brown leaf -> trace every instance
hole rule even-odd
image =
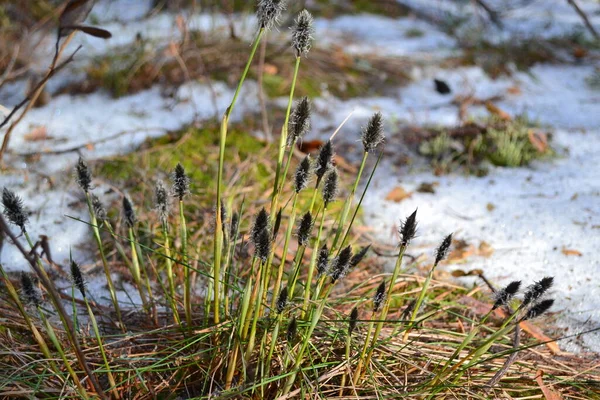
[[[320,140],[310,140],[308,141],[303,141],[299,143],[298,147],[300,151],[306,154],[314,153],[315,152],[322,146],[324,142]]]
[[[412,192],[408,192],[401,187],[397,186],[386,196],[385,200],[392,201],[398,203],[412,196]]]
[[[563,254],[567,256],[576,256],[581,257],[583,254],[579,251],[575,249],[570,249],[563,247],[561,251],[562,253]]]
[[[546,152],[548,148],[547,135],[544,133],[540,132],[536,132],[530,129],[528,132],[528,137],[531,144],[535,147],[537,151],[541,153],[545,153]]]
[[[536,374],[536,378],[535,378],[546,400],[561,400],[563,399],[562,395],[558,392],[545,385],[542,379],[544,373],[542,369],[538,370]]]
[[[415,190],[420,193],[426,193],[435,194],[436,190],[435,189],[438,185],[439,187],[439,182],[423,182],[418,186],[419,187]]]
[[[481,256],[486,257],[490,257],[494,252],[494,250],[492,246],[488,243],[484,241],[482,241],[479,246],[478,250],[478,254]]]
[[[30,132],[24,135],[24,139],[31,142],[42,141],[50,139],[52,139],[52,137],[48,136],[46,127],[44,126],[39,126],[35,128]]]
[[[278,67],[275,65],[267,63],[265,63],[264,66],[264,73],[268,75],[276,75],[278,72]]]
[[[512,119],[510,115],[495,105],[490,101],[487,101],[485,104],[487,110],[492,114],[498,117],[503,120],[507,121],[511,121]]]
[[[507,93],[511,94],[512,95],[519,95],[521,94],[521,90],[519,86],[512,86],[507,89]]]

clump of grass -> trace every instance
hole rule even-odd
[[[538,137],[539,129],[524,116],[512,120],[504,120],[497,118],[491,118],[481,124],[470,122],[460,127],[438,131],[433,131],[432,137],[422,141],[418,149],[419,153],[429,158],[436,173],[443,174],[463,167],[468,171],[480,175],[486,173],[486,164],[504,167],[518,167],[528,165],[533,161],[551,156],[556,152],[547,142],[549,137],[543,133]]]
[[[349,239],[357,213],[383,152],[384,128],[383,116],[376,112],[362,130],[363,158],[355,180],[347,186],[334,164],[334,142],[325,142],[312,162],[308,156],[299,162],[292,177],[288,177],[296,142],[310,129],[310,100],[301,98],[292,112],[295,85],[302,58],[307,53],[312,32],[310,15],[303,11],[295,22],[292,84],[268,197],[250,201],[251,212],[246,212],[236,186],[226,189],[225,170],[229,120],[257,47],[267,29],[274,28],[283,2],[261,0],[258,31],[232,101],[221,119],[215,186],[207,218],[214,221],[211,250],[192,245],[203,233],[190,235],[189,225],[196,215],[187,212],[186,204],[197,201],[190,188],[198,185],[180,161],[171,175],[173,186],[170,194],[178,203],[179,213],[169,213],[169,192],[161,182],[153,188],[155,219],[147,224],[159,226],[158,231],[143,231],[132,200],[125,196],[121,200],[124,234],[113,228],[111,217],[94,194],[93,179],[86,161],[78,160],[75,179],[85,195],[92,230],[113,306],[100,306],[90,301],[80,265],[70,262],[74,290],[80,291],[88,318],[79,317],[80,326],[91,324],[93,337],[84,328],[77,335],[39,256],[25,249],[0,218],[2,231],[9,235],[40,278],[62,322],[50,321],[30,280],[22,283],[36,310],[52,348],[24,306],[4,270],[0,268],[13,307],[17,308],[40,350],[39,367],[53,372],[59,381],[72,381],[73,390],[80,398],[107,397],[98,382],[106,379],[113,398],[152,398],[168,396],[243,398],[291,398],[318,387],[324,398],[352,391],[358,396],[399,396],[399,389],[382,383],[397,376],[406,376],[402,394],[429,398],[447,390],[446,395],[466,396],[472,389],[462,375],[500,356],[487,356],[492,345],[504,342],[504,336],[522,323],[546,313],[554,301],[544,298],[554,281],[547,277],[529,287],[516,311],[504,317],[498,326],[485,323],[496,309],[509,306],[520,286],[511,284],[497,294],[489,310],[459,344],[450,333],[432,348],[430,338],[412,340],[441,330],[425,325],[436,322],[453,323],[467,319],[467,310],[456,303],[450,307],[435,300],[440,294],[433,284],[433,273],[449,251],[451,235],[446,237],[436,251],[432,267],[422,285],[406,274],[404,255],[418,232],[416,210],[400,224],[399,250],[392,274],[384,274],[368,261],[371,245]],[[117,263],[124,263],[145,307],[122,310],[110,274]],[[20,198],[7,188],[3,192],[4,214],[34,248],[26,229],[27,216]],[[369,306],[368,327],[363,335],[358,308],[365,301]],[[372,170],[358,203],[355,198],[364,169]],[[27,385],[33,397],[40,393],[25,373],[18,384]],[[408,319],[401,322],[392,316],[404,306]],[[92,371],[85,356],[97,355],[98,367]],[[419,296],[410,307],[405,294],[414,291]],[[361,273],[364,280],[355,286],[348,277]],[[377,153],[379,157],[372,167],[367,166],[368,156]],[[475,341],[476,333],[486,331],[486,336]],[[84,372],[93,386],[83,385]],[[70,340],[60,340],[62,328]],[[56,350],[62,363],[52,356]],[[113,310],[118,322],[112,325]],[[346,349],[338,353],[338,343]]]

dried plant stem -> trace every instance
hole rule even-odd
[[[131,250],[132,269],[134,273],[133,277],[139,292],[142,303],[144,308],[147,309],[148,307],[146,296],[143,289],[141,267],[140,268],[141,262],[140,264],[141,259],[138,246],[137,246],[133,230],[132,228],[128,228],[128,239],[130,244]],[[147,281],[147,287],[149,296],[151,297],[151,293],[149,289],[149,285]],[[147,280],[147,273],[145,273],[146,278]]]
[[[64,365],[74,382],[77,387],[79,395],[84,399],[89,399],[89,397],[86,390],[83,386],[79,378],[71,366],[71,365],[65,354],[64,350],[52,326],[47,319],[42,309],[38,305],[37,310],[39,315],[45,327],[49,337],[53,344],[56,349],[60,355]]]
[[[342,212],[340,215],[340,219],[338,223],[337,230],[334,239],[332,243],[332,251],[338,248],[337,246],[345,225],[358,185],[366,164],[369,153],[364,151],[363,156],[359,170],[352,188],[350,192],[345,200]],[[339,243],[339,248],[342,249],[344,242]]]
[[[374,324],[375,311],[374,310],[371,314],[367,331],[364,341],[363,347],[361,351],[356,369],[353,375],[353,379],[352,381],[353,385],[357,385],[359,380],[362,375],[361,371],[364,364],[365,358],[367,354],[367,350],[370,342],[370,338]]]
[[[345,356],[347,373],[343,373],[340,386],[339,397],[343,396],[343,393],[345,389],[346,382],[347,376],[351,380],[353,380],[353,376],[351,371],[350,362],[351,339],[351,334],[346,335],[345,352]]]
[[[90,320],[98,345],[104,364],[106,368],[107,376],[112,389],[111,392],[114,399],[120,399],[119,392],[118,393],[116,382],[110,368],[106,354],[103,344],[102,338],[98,328],[97,321],[89,303],[86,297],[84,297],[84,300]]]
[[[290,148],[287,165],[284,172],[283,177],[281,174],[282,165],[287,142],[288,124],[292,106],[294,93],[299,69],[300,65],[301,57],[296,57],[290,93],[284,123],[281,130],[279,152],[277,162],[276,172],[273,189],[273,193],[271,205],[271,210],[276,210],[278,205],[280,190],[280,183],[282,187],[286,177],[293,151],[293,147]]]
[[[270,369],[273,353],[278,341],[278,337],[280,328],[283,318],[283,313],[278,315],[274,328],[271,335],[271,341],[268,355],[266,359],[266,375],[263,376],[269,376]]]
[[[217,179],[216,204],[216,218],[214,238],[213,270],[214,290],[213,297],[214,319],[215,324],[219,323],[220,319],[220,277],[221,259],[223,243],[223,236],[221,216],[220,211],[222,196],[223,166],[229,119],[236,101],[246,77],[255,54],[265,30],[262,26],[255,39],[246,65],[238,84],[231,103],[224,114],[221,123],[220,133],[219,160]]]
[[[116,294],[116,293],[107,260],[105,255],[104,248],[100,234],[98,222],[94,211],[91,199],[90,194],[86,192],[86,200],[88,207],[90,218],[90,222],[95,241],[98,247],[107,282],[108,287],[111,298],[117,317],[121,329],[124,331],[125,327],[122,321],[121,312]]]

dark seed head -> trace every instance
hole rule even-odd
[[[2,202],[4,209],[4,214],[8,221],[13,224],[19,227],[25,233],[25,225],[28,221],[28,217],[24,207],[22,199],[12,191],[4,187],[2,195]]]
[[[329,252],[328,248],[326,244],[324,244],[321,248],[319,252],[316,266],[319,277],[320,276],[326,273],[327,273],[329,266]]]
[[[281,206],[277,214],[276,215],[275,221],[273,229],[273,240],[275,240],[277,236],[281,225],[282,217],[282,209]]]
[[[444,238],[444,239],[437,249],[436,251],[436,255],[435,259],[434,266],[437,266],[446,256],[450,247],[452,240],[452,234],[451,234]]]
[[[310,174],[310,157],[307,155],[298,166],[295,173],[294,182],[294,188],[296,193],[298,193],[307,187],[309,182]]]
[[[352,257],[352,250],[350,245],[349,245],[342,250],[341,250],[339,254],[332,262],[331,269],[331,273],[332,283],[344,277],[348,271],[349,264]]]
[[[124,196],[123,199],[123,213],[125,221],[126,225],[127,223],[128,228],[133,228],[136,220],[136,217],[132,202],[131,201],[128,196]]]
[[[271,248],[271,236],[269,230],[265,228],[257,235],[257,239],[255,243],[255,257],[259,258],[262,262],[266,262],[268,258]]]
[[[507,305],[514,296],[515,296],[519,289],[522,281],[513,281],[507,285],[507,286],[495,293],[494,297],[495,301],[494,305],[493,305],[492,309],[495,309],[499,307]]]
[[[311,108],[310,102],[307,97],[303,97],[297,104],[290,117],[288,128],[287,146],[290,147],[304,136],[310,129],[311,124],[310,120]]]
[[[371,246],[370,244],[362,249],[356,254],[351,258],[349,265],[349,269],[352,269],[358,265],[366,255]]]
[[[413,240],[416,234],[417,224],[416,218],[417,210],[416,210],[408,217],[407,217],[405,221],[401,223],[400,233],[401,239],[400,243],[403,248],[407,247],[409,243]]]
[[[378,287],[375,295],[373,299],[373,312],[377,312],[384,301],[386,296],[386,293],[385,280],[381,282],[381,283]]]
[[[331,141],[327,141],[326,143],[322,145],[319,151],[316,162],[315,170],[315,174],[317,177],[317,186],[325,174],[331,167],[332,163],[333,155],[333,149]]]
[[[552,287],[554,278],[552,277],[546,277],[535,283],[532,285],[530,285],[525,293],[523,303],[522,301],[521,308],[522,308],[534,302],[541,297],[542,297],[545,292]]]
[[[279,24],[279,21],[282,13],[285,8],[285,0],[258,0],[257,17],[261,28],[268,30]]]
[[[358,311],[357,307],[354,307],[351,312],[350,315],[349,320],[348,331],[348,335],[350,335],[351,336],[356,327],[358,316]]]
[[[93,212],[97,219],[97,220],[102,221],[108,219],[106,210],[100,200],[96,195],[92,194],[91,196]]]
[[[38,307],[41,303],[41,296],[31,277],[28,273],[22,272],[21,275],[21,283],[26,302],[30,304]]]
[[[525,316],[520,321],[532,319],[542,315],[551,308],[554,302],[554,299],[547,299],[537,303],[530,308]]]
[[[259,237],[263,230],[268,230],[270,221],[269,220],[269,215],[266,211],[264,207],[259,211],[256,217],[251,231],[251,239],[254,244],[258,243]]]
[[[156,185],[155,190],[155,208],[161,222],[166,227],[169,212],[168,207],[168,193],[166,188],[163,182],[159,180]]]
[[[296,56],[299,57],[303,55],[306,56],[310,49],[314,31],[313,24],[313,16],[306,10],[302,10],[299,14],[295,21],[295,26],[293,27],[292,40],[292,44],[296,52]]]
[[[284,310],[287,304],[288,298],[288,291],[287,287],[284,287],[280,292],[279,296],[277,300],[276,307],[277,314],[281,314]]]
[[[333,168],[327,175],[324,182],[322,194],[325,207],[326,209],[329,204],[334,199],[337,194],[338,188],[338,181],[339,177],[336,168]]]
[[[313,221],[310,212],[307,211],[303,216],[300,221],[298,231],[297,233],[298,237],[298,246],[306,246],[308,243],[310,237],[310,233],[313,225]]]
[[[230,238],[235,238],[236,235],[238,230],[239,224],[239,214],[236,212],[234,212],[231,219],[230,224],[229,234]]]
[[[91,185],[91,174],[88,166],[86,162],[85,162],[80,156],[76,165],[76,179],[77,183],[84,192],[87,193],[89,192]]]
[[[187,175],[183,166],[179,162],[171,176],[173,183],[173,195],[182,201],[185,196],[190,193],[190,179]]]
[[[220,210],[221,227],[224,236],[224,240],[227,240],[227,234],[228,232],[226,227],[227,215],[227,209],[223,200],[224,199],[221,199]]]
[[[79,266],[75,261],[71,260],[70,271],[71,269],[71,277],[72,281],[75,286],[80,292],[85,299],[86,296],[86,292],[85,283],[81,270]]]
[[[296,337],[297,331],[297,321],[295,315],[290,321],[288,325],[287,334],[287,339],[290,343],[294,341]]]
[[[372,152],[378,145],[384,141],[383,126],[383,120],[382,115],[379,111],[372,116],[367,125],[362,132],[362,140],[365,152]]]

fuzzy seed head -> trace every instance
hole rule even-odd
[[[404,222],[401,223],[400,233],[401,239],[400,245],[404,248],[408,246],[408,245],[414,238],[416,235],[417,223],[416,219],[417,211],[416,209],[410,216],[406,218]]]
[[[325,207],[326,209],[329,204],[336,197],[338,189],[338,182],[339,176],[336,168],[333,168],[327,175],[324,182],[322,194]]]
[[[108,219],[106,210],[100,200],[96,195],[92,194],[91,196],[93,212],[97,219],[97,220],[102,221]]]
[[[254,244],[255,246],[255,256],[263,262],[267,261],[271,248],[271,236],[268,229],[264,228],[257,236],[257,239]]]
[[[285,0],[258,0],[257,17],[261,28],[268,30],[272,29],[274,26],[278,25],[282,13],[285,9]]]
[[[4,209],[4,214],[7,219],[11,223],[17,226],[25,233],[25,226],[28,221],[28,217],[23,204],[23,199],[10,190],[4,187],[2,194],[2,202]]]
[[[80,157],[79,158],[75,168],[76,174],[76,179],[77,183],[84,192],[87,193],[89,192],[91,185],[91,180],[92,180],[90,171],[88,166],[86,162]]]
[[[282,217],[282,209],[281,206],[277,214],[276,215],[275,221],[273,229],[273,240],[275,240],[277,236],[281,225]]]
[[[288,128],[287,146],[290,147],[299,140],[301,140],[310,129],[311,125],[310,117],[311,113],[311,104],[307,97],[303,97],[297,104],[290,117]]]
[[[382,281],[380,285],[378,287],[375,295],[373,299],[373,311],[376,312],[378,311],[380,307],[383,303],[386,297],[386,292],[385,281]]]
[[[295,26],[293,27],[292,38],[292,44],[296,52],[296,57],[306,56],[310,50],[313,39],[314,29],[313,24],[314,20],[311,14],[306,10],[302,10],[299,14],[295,21]]]
[[[378,145],[384,141],[383,124],[383,118],[381,113],[377,112],[372,116],[367,125],[363,130],[361,137],[365,152],[372,152]]]
[[[234,239],[236,235],[238,230],[239,224],[239,215],[237,212],[233,212],[231,220],[230,222],[229,237]]]
[[[329,252],[328,248],[326,244],[324,244],[321,248],[318,255],[316,267],[317,269],[318,276],[321,276],[327,272],[329,268]]]
[[[356,254],[351,258],[349,265],[349,269],[352,269],[358,265],[366,255],[371,246],[370,244],[362,249]]]
[[[493,305],[492,309],[495,309],[499,307],[508,305],[511,299],[515,296],[519,289],[522,281],[513,281],[507,285],[507,286],[495,293],[494,297],[495,301],[494,305]]]
[[[295,340],[297,332],[297,321],[295,315],[290,321],[288,325],[287,332],[287,338],[288,342],[292,342]]]
[[[169,212],[168,207],[168,200],[169,198],[167,190],[163,182],[159,180],[156,185],[155,190],[155,208],[158,214],[160,220],[164,227],[166,226],[168,219]]]
[[[71,279],[75,287],[80,291],[81,294],[85,299],[86,295],[86,291],[85,282],[81,270],[79,266],[75,261],[71,260],[70,270],[71,274]]]
[[[300,221],[299,226],[297,233],[298,237],[298,246],[306,246],[308,243],[310,237],[310,233],[313,225],[312,215],[307,211],[303,216]]]
[[[348,331],[348,335],[351,336],[356,327],[358,316],[358,311],[357,307],[354,307],[350,313]]]
[[[435,259],[434,266],[437,266],[446,256],[449,250],[452,240],[452,234],[451,234],[444,238],[444,239],[437,249],[436,251],[436,255]]]
[[[186,173],[184,168],[181,163],[178,163],[172,175],[173,186],[172,190],[173,192],[173,196],[177,197],[181,202],[185,196],[190,193],[190,179]]]
[[[554,302],[554,299],[547,299],[537,303],[530,308],[525,316],[520,320],[527,320],[535,318],[543,314],[551,308]]]
[[[348,246],[341,250],[339,254],[333,261],[331,267],[331,273],[332,283],[333,283],[342,278],[347,274],[350,261],[352,257],[352,250],[349,244]]]
[[[333,149],[331,141],[327,141],[326,143],[322,145],[319,151],[318,156],[316,162],[315,170],[315,174],[317,177],[317,185],[321,180],[328,170],[331,168],[333,156]]]
[[[39,306],[42,302],[40,293],[38,289],[35,285],[30,275],[25,272],[21,272],[21,284],[25,299],[27,303],[35,306]]]
[[[284,310],[287,304],[288,298],[288,289],[289,288],[285,287],[280,291],[280,293],[277,300],[276,307],[277,314],[281,314]]]
[[[251,231],[251,240],[255,245],[259,241],[259,237],[263,230],[268,230],[270,221],[269,220],[269,215],[264,207],[259,211],[256,217]]]
[[[136,220],[136,216],[134,208],[132,203],[128,196],[124,196],[122,204],[123,204],[123,214],[125,221],[126,224],[128,228],[133,228]]]
[[[295,173],[294,180],[294,188],[296,193],[298,193],[307,187],[309,182],[311,165],[310,164],[310,157],[307,155],[298,166]]]
[[[522,301],[521,307],[524,307],[534,302],[543,296],[546,291],[552,287],[554,278],[552,277],[546,277],[535,283],[532,285],[530,285],[525,293],[523,303]]]

